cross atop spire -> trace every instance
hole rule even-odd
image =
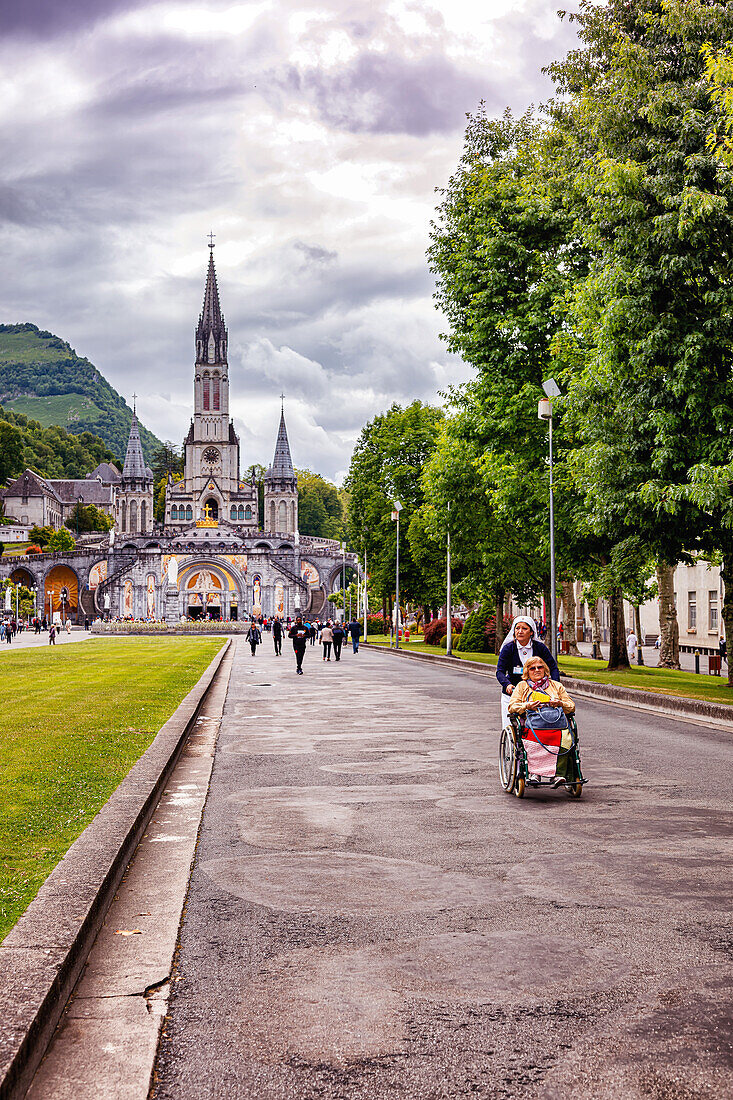
[[[133,402],[133,413],[136,413],[136,399],[138,395],[135,393],[132,394]]]
[[[208,234],[209,244],[208,246],[212,251],[215,246],[214,241],[215,235],[212,231]]]
[[[268,472],[269,477],[281,479],[294,479],[295,475],[290,450],[284,415],[284,409],[281,409],[281,415],[273,463]],[[284,401],[284,395],[280,396]]]

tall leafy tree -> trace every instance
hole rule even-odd
[[[400,517],[400,595],[406,601],[413,601],[432,609],[443,600],[443,576],[438,580],[434,566],[421,566],[412,555],[408,535],[412,520],[423,503],[422,472],[434,449],[443,414],[441,410],[414,400],[406,409],[395,404],[386,412],[377,416],[364,427],[354,451],[345,487],[348,494],[348,527],[350,544],[362,554],[367,551],[369,572],[373,589],[386,600],[395,592],[396,524],[390,519],[394,501],[399,500],[403,507]]]
[[[723,48],[733,35],[733,5],[727,0],[612,0],[605,6],[584,2],[577,22],[583,48],[550,69],[564,98],[554,117],[555,131],[576,166],[571,193],[576,225],[592,258],[589,275],[579,283],[570,303],[569,324],[586,364],[572,397],[584,440],[575,467],[597,518],[608,527],[643,529],[659,560],[672,565],[691,550],[721,551],[726,592],[723,615],[729,637],[733,635],[733,534],[728,496],[719,489],[730,473],[733,430],[733,280],[729,269],[733,238],[733,173],[714,154],[709,137],[718,130],[720,110],[705,70],[705,48]]]

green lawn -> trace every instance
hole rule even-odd
[[[726,676],[713,677],[706,674],[635,666],[628,670],[610,672],[606,671],[606,662],[583,658],[560,657],[559,662],[560,669],[570,677],[675,696],[700,699],[711,702],[733,705],[733,689],[728,688]],[[497,658],[494,654],[453,652],[453,657],[495,666]],[[445,655],[443,648],[426,645],[423,641],[415,642],[411,641],[401,647],[411,651]],[[370,636],[368,640],[370,644],[389,645],[388,637]]]
[[[46,877],[111,794],[209,664],[222,644],[219,639],[139,639],[87,641],[81,644],[3,653],[0,664],[3,686],[3,715],[0,725],[0,941],[6,935],[38,891]]]

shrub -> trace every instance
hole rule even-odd
[[[40,545],[31,545],[27,547],[26,553],[30,555],[35,554],[40,554],[42,551]]]
[[[484,637],[485,643],[484,652],[495,652],[496,632],[496,619],[495,615],[491,615],[487,620],[484,629]],[[505,639],[511,627],[513,620],[513,616],[503,615],[503,622],[504,632],[503,636]]]
[[[367,628],[368,634],[380,634],[384,635],[389,633],[389,627],[381,615],[371,614],[367,616]]]
[[[488,601],[483,601],[470,615],[456,644],[456,650],[467,652],[485,652],[485,630],[487,622],[492,614],[492,609]]]
[[[446,617],[433,620],[425,627],[424,634],[424,642],[429,645],[437,646],[441,644],[441,639],[447,636],[447,619]],[[454,617],[451,619],[453,636],[458,635],[462,632],[464,624],[460,619]]]

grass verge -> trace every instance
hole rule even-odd
[[[139,639],[86,642],[82,645],[20,651],[2,655],[3,709],[0,743],[0,937],[1,941],[34,897],[46,877],[113,792],[211,662],[222,643],[219,639]]]
[[[697,675],[693,672],[634,666],[630,669],[610,672],[606,668],[606,662],[583,658],[560,657],[559,664],[561,671],[571,677],[606,684],[684,698],[688,698],[729,705],[733,705],[733,689],[729,688],[725,677],[713,677],[703,674]],[[483,653],[466,653],[454,651],[453,656],[457,658],[490,665],[496,665],[496,655]],[[401,647],[411,651],[445,656],[445,651],[440,648],[411,640]],[[370,644],[389,646],[389,638],[376,636],[368,639]]]

